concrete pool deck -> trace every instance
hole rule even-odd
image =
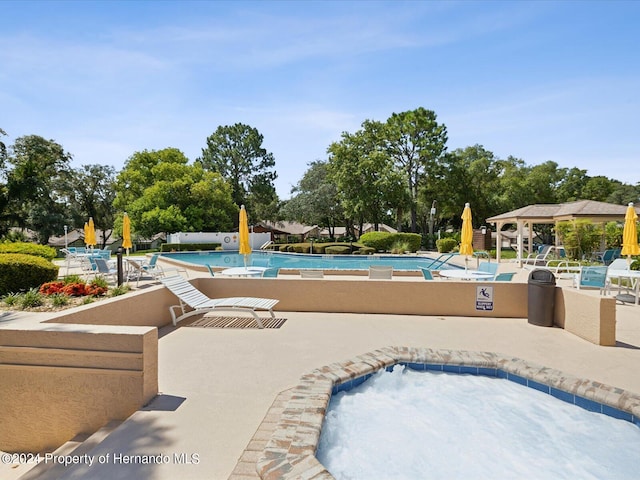
[[[390,345],[476,351],[488,351],[516,357],[582,377],[640,393],[640,375],[636,372],[640,361],[640,308],[633,305],[617,305],[616,347],[605,347],[592,344],[561,329],[531,326],[526,319],[449,317],[431,317],[412,315],[335,314],[307,312],[277,312],[277,316],[287,318],[286,323],[277,329],[215,329],[187,327],[164,327],[160,329],[159,350],[159,396],[149,405],[128,418],[88,453],[94,458],[110,455],[109,462],[77,465],[56,478],[129,479],[239,479],[258,478],[247,462],[238,463],[238,459],[257,457],[257,444],[250,444],[272,404],[280,393],[298,384],[300,377],[318,367],[345,360],[366,352]],[[156,465],[113,463],[115,455],[166,455],[169,460]],[[529,274],[525,271],[517,274],[524,279]]]

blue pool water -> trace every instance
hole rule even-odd
[[[350,255],[320,255],[267,252],[260,251],[251,253],[246,265],[265,267],[276,267],[286,269],[312,269],[335,270],[367,270],[372,265],[392,265],[394,270],[405,271],[417,271],[421,267],[432,269],[444,269],[457,267],[436,262],[432,258],[419,256]],[[208,265],[227,268],[244,266],[244,257],[236,252],[180,252],[178,253],[162,253],[164,257],[198,265]]]

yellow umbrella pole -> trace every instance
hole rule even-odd
[[[472,244],[473,240],[472,217],[471,209],[469,203],[466,203],[461,217],[463,221],[462,226],[460,250],[459,254],[467,256],[473,255],[473,248]],[[465,270],[467,270],[468,256],[465,260]]]
[[[251,248],[249,239],[249,235],[248,222],[246,210],[244,205],[242,205],[240,210],[239,219],[239,253],[244,256],[244,261],[245,269],[247,266],[247,256],[251,254]]]
[[[634,204],[630,202],[626,211],[625,218],[625,222],[623,232],[623,247],[621,251],[621,255],[627,255],[627,262],[630,268],[631,262],[631,256],[640,255],[640,247],[638,243],[637,228],[637,222],[638,216],[634,208]]]

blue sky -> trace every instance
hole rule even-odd
[[[640,2],[606,1],[499,1],[495,2],[381,1],[122,1],[5,1],[0,2],[0,127],[8,133],[7,145],[19,136],[35,134],[57,141],[74,156],[73,165],[108,164],[119,170],[135,151],[177,147],[192,161],[200,155],[208,137],[218,126],[244,123],[256,128],[264,135],[264,145],[276,158],[278,194],[285,199],[313,160],[326,159],[326,149],[344,131],[355,132],[365,119],[384,121],[393,113],[422,107],[433,110],[448,129],[448,150],[480,144],[501,158],[512,155],[532,165],[552,159],[562,167],[576,167],[636,185],[640,177]]]

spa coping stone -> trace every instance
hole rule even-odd
[[[494,376],[508,379],[558,397],[570,396],[577,405],[631,421],[640,427],[640,395],[625,390],[589,380],[575,377],[562,372],[513,357],[507,357],[496,353],[389,346],[316,369],[302,376],[298,385],[279,394],[228,480],[240,480],[260,478],[264,480],[288,479],[321,480],[334,478],[315,457],[324,418],[332,393],[341,390],[347,390],[362,383],[377,371],[401,364],[413,369],[450,371]]]

